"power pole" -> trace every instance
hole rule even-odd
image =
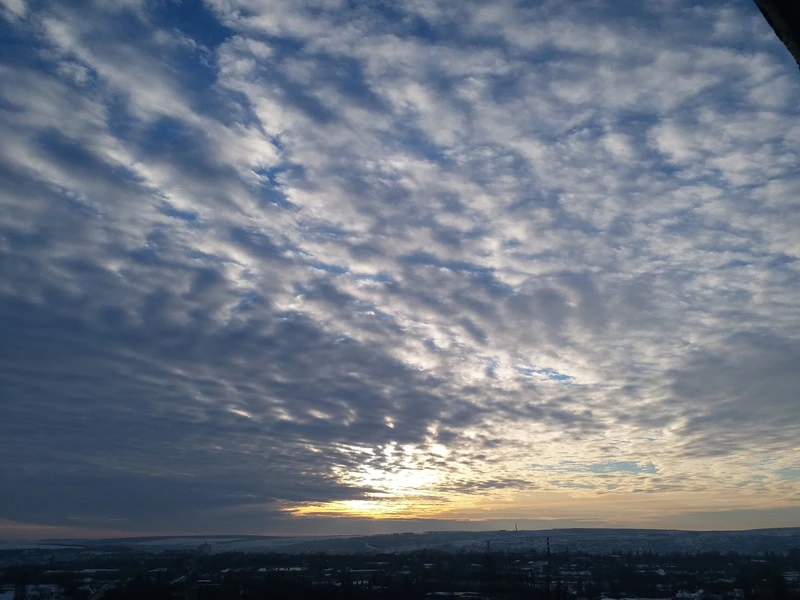
[[[549,535],[546,539],[546,548],[547,558],[545,580],[545,599],[550,600],[551,594],[551,557],[550,538]]]
[[[495,569],[494,558],[491,551],[491,547],[490,540],[486,540],[486,557],[487,575],[489,580],[494,580],[495,574]]]

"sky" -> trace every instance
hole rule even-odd
[[[0,0],[0,538],[165,534],[331,534],[514,527],[645,527],[739,529],[800,524],[800,71],[752,1],[631,1],[293,0]]]

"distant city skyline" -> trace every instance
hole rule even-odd
[[[78,539],[88,540],[154,538],[197,538],[198,540],[241,536],[291,538],[310,540],[332,538],[404,534],[461,533],[540,533],[581,530],[602,532],[617,531],[646,532],[665,531],[696,533],[731,533],[799,529],[796,527],[772,524],[785,522],[795,516],[793,512],[784,516],[773,514],[780,511],[768,511],[767,514],[756,514],[739,520],[740,526],[731,528],[716,527],[714,523],[731,522],[731,515],[725,513],[699,514],[681,527],[668,526],[673,521],[665,520],[663,526],[641,527],[622,525],[605,525],[590,521],[555,521],[547,522],[524,519],[516,521],[502,520],[469,521],[405,519],[374,519],[339,517],[315,521],[316,531],[308,520],[285,522],[270,532],[208,532],[168,530],[157,531],[72,528],[60,526],[27,526],[6,522],[0,523],[0,545],[17,543]],[[297,531],[291,530],[292,526],[298,527]]]
[[[800,82],[795,63],[753,2],[520,2],[285,0],[83,0],[71,2],[0,0],[0,480],[0,539],[178,534],[352,534],[475,528],[615,527],[728,530],[800,526]]]

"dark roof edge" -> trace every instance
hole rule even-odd
[[[792,55],[800,67],[800,3],[795,0],[754,0],[759,9],[776,34]]]

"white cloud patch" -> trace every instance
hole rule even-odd
[[[0,14],[8,20],[13,21],[24,17],[27,11],[27,4],[25,0],[2,0],[0,3]]]

